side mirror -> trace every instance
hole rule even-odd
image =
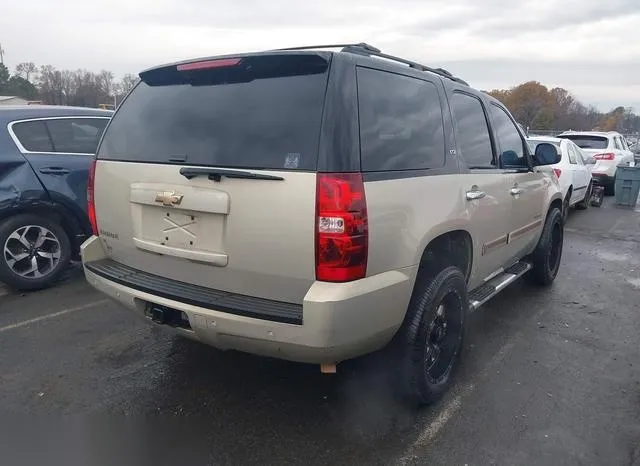
[[[541,143],[537,145],[535,152],[535,158],[537,161],[537,165],[541,166],[544,165],[553,165],[559,163],[561,160],[561,156],[557,149],[555,145],[548,143]]]

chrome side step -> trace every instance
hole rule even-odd
[[[531,269],[532,265],[527,262],[521,261],[513,265],[469,293],[469,307],[471,311],[477,310],[482,305],[495,296],[507,286],[512,283]]]

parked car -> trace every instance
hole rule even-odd
[[[593,179],[599,184],[604,186],[607,194],[614,194],[617,166],[621,164],[628,166],[634,164],[634,155],[627,145],[626,140],[617,132],[564,132],[557,137],[569,139],[575,143],[586,155],[594,157],[596,163],[593,168],[592,173]]]
[[[532,155],[514,119],[501,103],[446,72],[382,53],[367,44],[356,44],[331,52],[314,47],[200,59],[160,66],[139,73],[141,80],[117,110],[101,141],[89,186],[89,211],[95,211],[94,236],[81,246],[86,277],[92,285],[140,316],[188,337],[217,347],[321,365],[322,371],[333,372],[339,362],[387,347],[399,394],[414,404],[432,403],[446,390],[459,359],[469,309],[476,309],[523,274],[541,285],[549,285],[557,275],[563,244],[562,195],[556,178],[546,166],[560,161],[555,145],[540,143]]]
[[[535,152],[537,145],[542,143],[553,144],[561,155],[561,161],[557,164],[551,166],[559,181],[564,201],[563,210],[564,221],[566,221],[570,207],[575,207],[579,209],[587,209],[590,202],[592,187],[592,169],[596,162],[592,156],[587,156],[582,153],[581,149],[568,138],[563,139],[559,138],[540,136],[528,138],[528,143],[531,150]]]
[[[50,285],[64,270],[72,258],[78,258],[80,244],[92,233],[87,211],[86,191],[88,174],[100,137],[113,112],[71,107],[30,105],[0,107],[0,281],[13,288],[21,290],[37,289]]]

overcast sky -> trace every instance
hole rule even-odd
[[[234,0],[6,0],[0,10],[0,42],[5,50],[5,62],[12,70],[21,60],[71,69],[111,70],[118,76],[128,72],[136,73],[149,66],[186,58],[297,45],[365,41],[387,52],[432,65],[443,66],[480,89],[506,88],[528,80],[538,80],[548,86],[563,86],[584,102],[606,110],[619,105],[632,106],[640,113],[640,0],[489,0]]]

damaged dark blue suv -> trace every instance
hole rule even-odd
[[[95,109],[54,106],[0,106],[0,280],[13,289],[26,290],[46,287],[62,273],[70,261],[78,257],[79,247],[92,232],[87,212],[86,190],[89,171],[98,143],[113,112]]]

